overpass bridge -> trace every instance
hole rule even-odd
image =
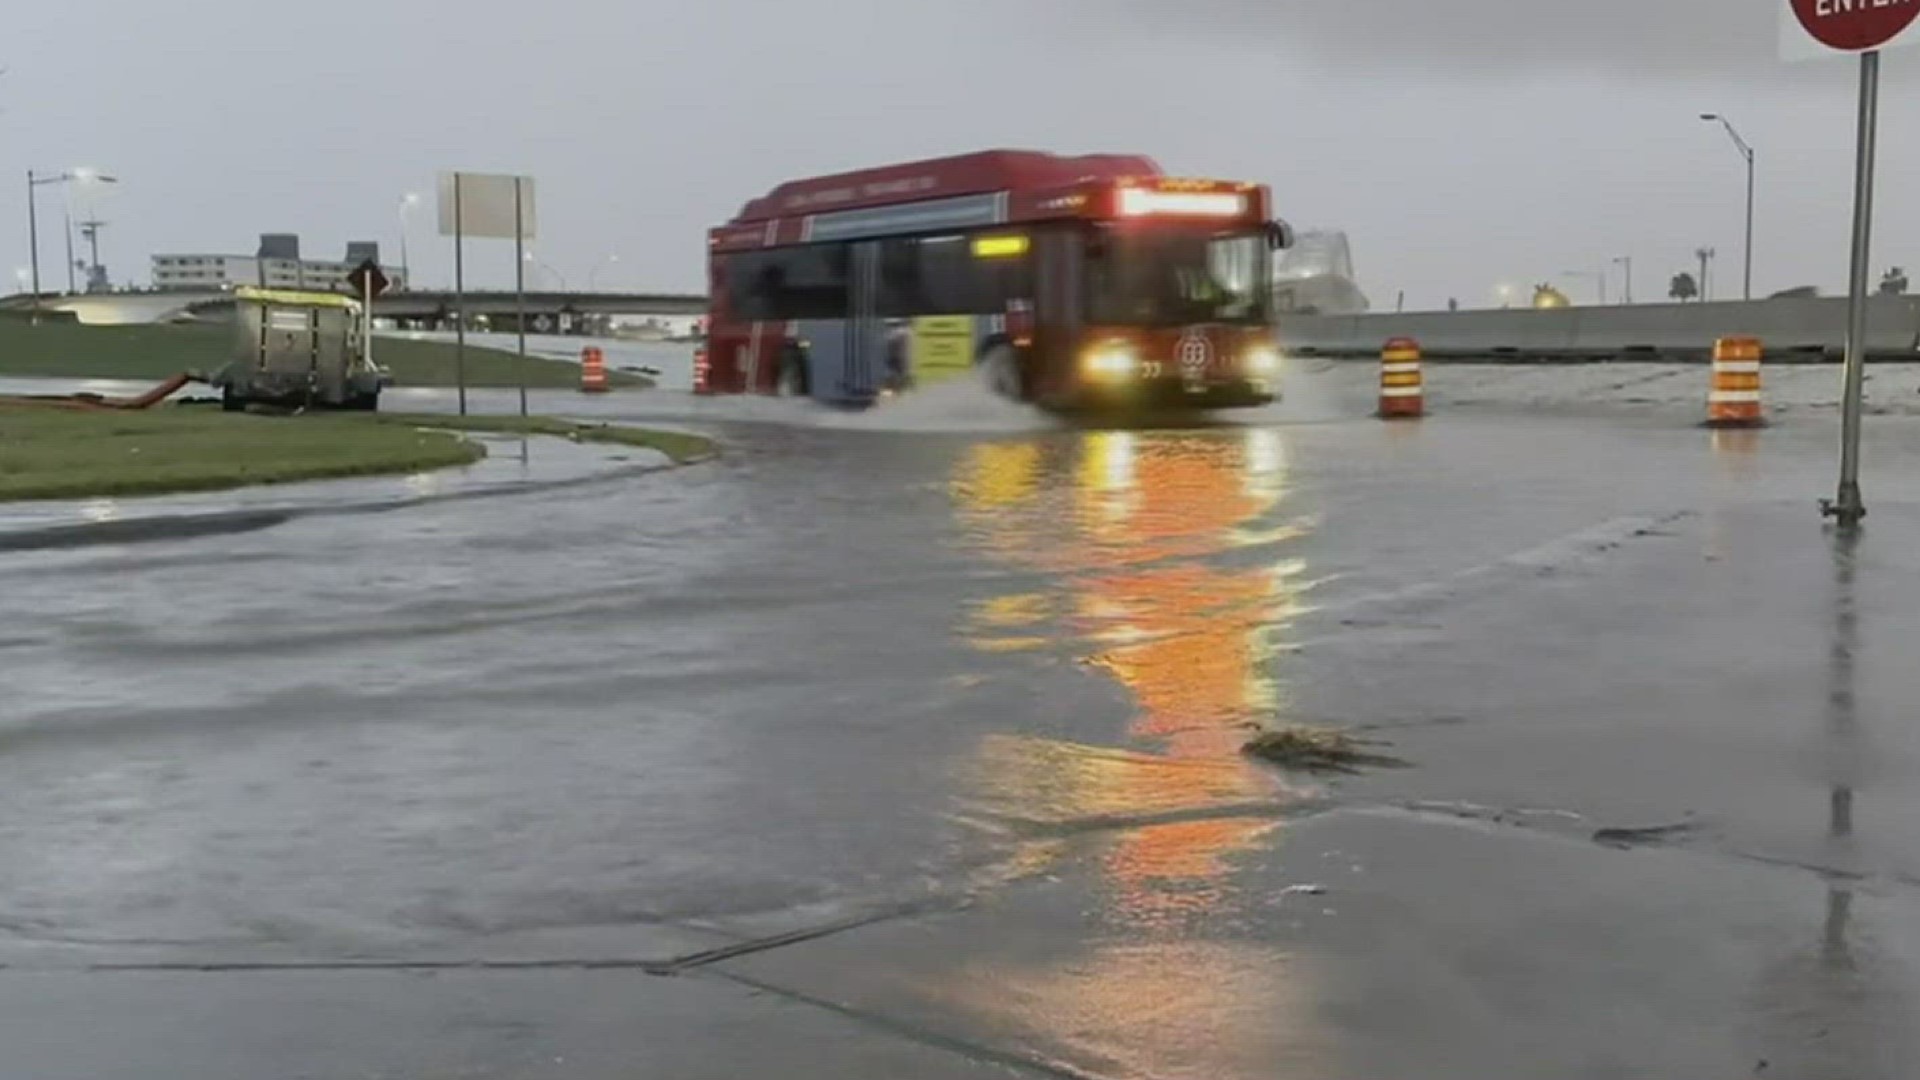
[[[70,295],[44,294],[39,298],[43,311],[69,312],[83,325],[119,325],[224,318],[232,309],[233,297],[225,291],[158,291],[151,290]],[[553,328],[616,316],[698,316],[707,310],[707,297],[695,294],[534,291],[525,293],[524,306],[530,328]],[[450,323],[462,307],[470,319],[484,318],[492,322],[511,321],[521,306],[515,293],[504,291],[467,291],[461,304],[450,290],[407,290],[382,296],[373,306],[376,317],[426,324]],[[34,307],[31,293],[0,297],[0,310],[25,311]]]

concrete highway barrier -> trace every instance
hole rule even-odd
[[[1818,362],[1839,357],[1844,348],[1847,302],[1844,298],[1781,298],[1761,301],[1451,312],[1426,312],[1337,316],[1280,314],[1278,334],[1282,346],[1294,354],[1339,357],[1376,357],[1385,341],[1401,337],[1418,339],[1428,360],[1462,359],[1563,360],[1660,359],[1707,360],[1720,337],[1760,337],[1774,362]],[[1873,360],[1920,359],[1920,297],[1874,297],[1869,306],[1868,351]]]

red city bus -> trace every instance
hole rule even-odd
[[[789,182],[746,204],[733,221],[710,232],[710,310],[706,348],[696,358],[695,391],[706,394],[761,393],[808,397],[831,404],[865,406],[886,392],[957,369],[977,371],[999,394],[1059,410],[1173,403],[1197,408],[1250,407],[1274,400],[1280,364],[1272,333],[1272,252],[1292,243],[1289,227],[1271,217],[1269,189],[1253,183],[1167,177],[1148,157],[1107,155],[1075,157],[1000,150]]]

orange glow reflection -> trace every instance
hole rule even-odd
[[[970,612],[968,634],[978,647],[1004,653],[1025,644],[1077,645],[1085,662],[1128,689],[1138,708],[1125,734],[1140,751],[1114,751],[1027,737],[997,736],[983,744],[976,790],[1001,815],[1056,829],[1086,821],[1112,832],[1103,859],[1117,914],[1134,925],[1155,926],[1205,912],[1221,903],[1231,858],[1273,827],[1284,781],[1238,754],[1253,724],[1269,721],[1283,703],[1272,673],[1271,632],[1299,611],[1291,586],[1303,568],[1285,549],[1302,527],[1272,520],[1286,493],[1285,436],[1273,430],[1184,434],[1107,432],[1019,456],[1003,446],[974,456],[952,487],[980,545],[1015,565],[1057,574],[1059,596],[1025,592],[987,599]],[[1015,499],[966,499],[965,492],[1023,492]],[[1003,475],[1014,461],[1027,473],[1016,483]]]

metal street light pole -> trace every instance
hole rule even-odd
[[[400,233],[401,277],[404,288],[412,288],[408,250],[408,212],[421,201],[418,193],[408,193],[401,198],[398,212]]]
[[[67,287],[67,294],[71,295],[77,292],[74,274],[75,270],[75,261],[73,247],[73,229],[70,203],[63,213],[65,240]]]
[[[32,169],[27,171],[31,259],[31,279],[32,309],[31,322],[37,325],[41,308],[37,232],[36,192],[39,182]]]
[[[601,267],[597,264],[590,269],[587,288],[589,292],[596,289],[597,274]],[[617,265],[620,257],[616,254],[609,254],[606,261],[607,265]]]
[[[1615,257],[1613,263],[1624,266],[1624,294],[1623,303],[1629,305],[1633,304],[1633,258],[1629,256]]]
[[[117,178],[99,173],[90,169],[80,168],[61,172],[56,175],[39,175],[29,168],[27,175],[30,243],[31,252],[32,322],[37,325],[42,310],[38,252],[37,217],[37,189],[42,186],[74,182],[89,183],[118,183]],[[71,255],[71,228],[69,223],[68,234],[68,272],[71,279],[73,261]]]
[[[1725,116],[1714,113],[1700,114],[1703,121],[1721,123],[1746,163],[1746,210],[1743,299],[1752,300],[1753,243],[1755,214],[1756,158],[1755,150],[1740,134]]]
[[[549,274],[558,284],[560,291],[565,292],[570,291],[564,276],[550,264],[537,259],[533,251],[525,251],[522,257],[524,261]]]

